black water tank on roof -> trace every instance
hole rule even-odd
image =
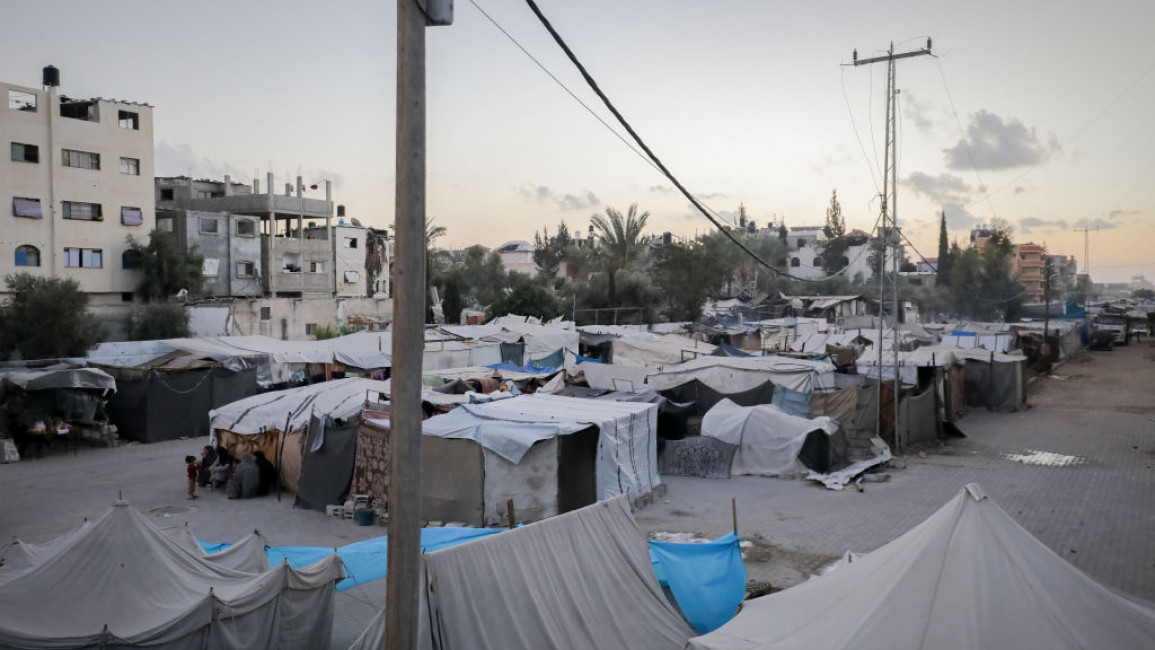
[[[59,71],[55,66],[50,65],[43,68],[42,81],[42,85],[45,87],[58,87],[60,84],[60,75]]]
[[[337,205],[337,215],[338,217],[342,217],[346,216],[345,206],[341,204]]]

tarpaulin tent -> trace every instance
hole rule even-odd
[[[834,571],[778,593],[747,601],[734,619],[716,631],[689,641],[692,650],[810,650],[818,648],[854,648],[858,650],[974,650],[982,648],[1024,648],[1120,650],[1155,647],[1155,606],[1122,595],[1093,581],[1023,529],[975,484],[970,484],[948,503],[915,528],[873,552],[859,556]]]
[[[723,393],[716,390],[697,379],[692,379],[683,384],[661,391],[662,395],[675,402],[693,405],[693,410],[696,415],[703,415],[721,401],[725,399],[742,406],[751,406],[772,403],[775,392],[775,387],[772,381],[768,380],[745,390],[731,393]]]
[[[284,564],[259,574],[230,569],[193,554],[155,528],[145,517],[121,500],[102,517],[35,554],[30,565],[0,567],[0,648],[152,648],[182,650],[190,648],[251,649],[308,649],[328,647],[331,634],[335,583],[343,577],[340,563],[335,554],[299,571]]]
[[[747,574],[742,558],[739,536],[731,532],[706,543],[692,543],[650,542],[650,554],[655,572],[661,584],[669,587],[683,616],[697,631],[705,633],[714,630],[732,618],[745,598]]]
[[[715,438],[738,447],[733,459],[731,473],[737,475],[753,475],[774,476],[801,472],[804,466],[819,472],[827,472],[845,461],[845,441],[833,440],[839,425],[828,417],[820,417],[813,420],[790,415],[773,405],[742,407],[724,399],[707,413],[702,422],[702,435]]]
[[[624,496],[464,545],[424,555],[429,617],[437,647],[446,649],[497,648],[504,650],[586,650],[592,648],[644,648],[650,650],[681,650],[692,633],[664,596],[652,570],[647,549]]]
[[[653,373],[646,378],[650,388],[660,391],[675,387],[695,379],[721,393],[732,393],[745,391],[770,381],[777,385],[801,392],[809,392],[833,387],[833,365],[826,361],[810,361],[778,356],[758,357],[703,357]]]

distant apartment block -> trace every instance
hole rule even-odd
[[[535,245],[526,241],[515,240],[507,242],[492,250],[500,257],[504,270],[511,272],[517,272],[532,276],[537,273],[537,265],[534,259]]]
[[[1040,302],[1044,300],[1045,294],[1044,281],[1045,283],[1044,272],[1046,250],[1045,246],[1029,242],[1015,245],[1014,267],[1017,279],[1024,289],[1023,302]]]
[[[93,307],[130,305],[139,278],[138,263],[125,240],[129,234],[144,241],[155,224],[153,184],[153,108],[146,104],[105,98],[84,99],[72,98],[59,93],[60,72],[51,66],[44,69],[41,89],[0,82],[0,94],[7,103],[0,112],[0,138],[9,145],[10,159],[0,163],[0,201],[7,211],[0,232],[0,277],[16,272],[75,279],[90,296]]]
[[[317,185],[306,187],[298,175],[295,184],[286,182],[283,194],[275,193],[275,175],[268,173],[264,193],[257,178],[252,185],[235,184],[227,175],[223,181],[200,180],[184,177],[164,177],[155,179],[156,202],[160,227],[172,230],[184,246],[197,249],[205,258],[206,288],[215,296],[323,297],[354,294],[348,292],[359,289],[364,296],[364,234],[349,233],[355,226],[340,224],[343,233],[331,239],[333,207],[330,181],[324,182],[324,199],[305,196],[306,192],[321,191]],[[355,240],[356,252],[342,250],[343,268],[339,274],[335,244],[343,247],[347,239]],[[359,255],[362,263],[354,269],[349,260]]]

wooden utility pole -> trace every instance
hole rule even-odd
[[[416,650],[418,638],[419,610],[421,506],[422,483],[421,468],[421,374],[424,348],[425,248],[425,28],[427,24],[450,24],[452,16],[451,2],[439,0],[398,0],[397,25],[396,183],[395,188],[396,250],[390,418],[390,476],[388,498],[389,522],[384,647],[388,650]]]
[[[892,369],[894,374],[894,436],[896,451],[901,451],[906,441],[899,441],[899,394],[901,383],[899,375],[899,346],[898,327],[900,310],[899,297],[899,263],[898,259],[899,239],[897,220],[897,96],[895,60],[931,54],[932,41],[928,38],[925,48],[896,54],[892,43],[884,56],[860,59],[855,49],[851,65],[858,66],[881,62],[887,62],[887,91],[886,132],[884,153],[883,186],[881,201],[881,218],[879,234],[882,244],[878,262],[879,284],[879,315],[878,358],[879,388],[876,431],[881,438],[883,362],[882,339],[883,325],[883,304],[885,297],[885,255],[894,238],[892,258],[894,339],[893,346],[894,361]]]

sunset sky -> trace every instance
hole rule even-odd
[[[863,58],[880,54],[893,41],[897,50],[918,49],[932,36],[937,57],[918,57],[897,64],[901,97],[898,218],[915,245],[929,258],[937,253],[938,211],[945,208],[952,236],[963,240],[971,226],[998,216],[1014,225],[1016,241],[1044,242],[1053,253],[1076,255],[1084,268],[1082,226],[1099,227],[1090,237],[1092,275],[1096,281],[1128,281],[1134,273],[1155,276],[1155,2],[1109,0],[1098,3],[976,0],[971,2],[811,2],[648,0],[539,0],[539,5],[637,131],[689,189],[722,215],[734,214],[741,203],[759,224],[783,217],[788,225],[818,225],[836,188],[850,228],[869,229],[877,218],[883,147],[885,66],[844,67],[855,48]],[[367,225],[388,226],[393,220],[395,89],[395,2],[368,0],[200,2],[5,0],[0,80],[36,87],[44,64],[60,67],[63,94],[145,101],[155,105],[156,173],[220,178],[225,172],[247,182],[271,169],[282,183],[301,172],[308,184],[332,178],[336,200]],[[482,15],[481,7],[603,120],[613,121],[521,0],[457,0],[455,25],[428,29],[428,214],[449,229],[443,245],[499,244],[566,221],[571,228],[587,228],[590,214],[635,203],[651,213],[650,229],[690,237],[711,227],[665,179],[598,121]]]

